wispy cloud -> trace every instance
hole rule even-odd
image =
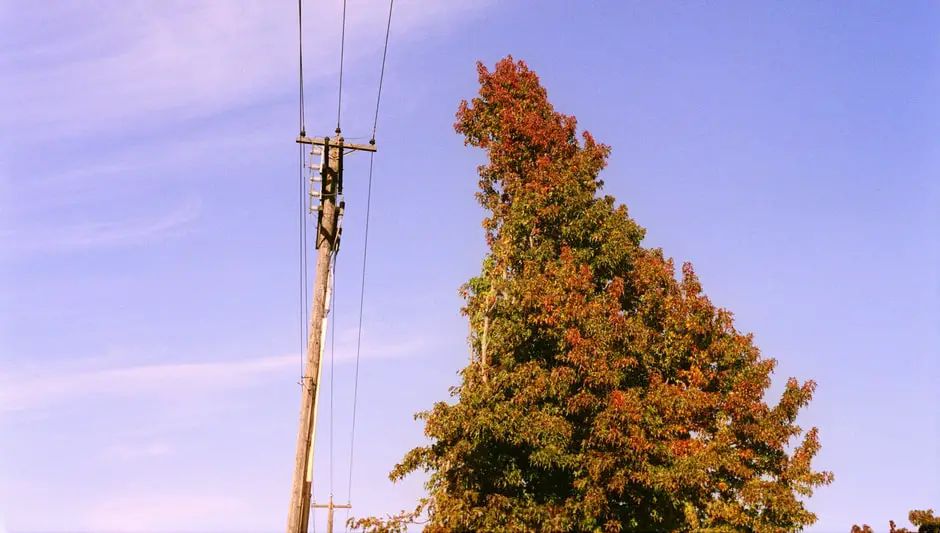
[[[105,458],[112,460],[123,461],[129,461],[147,458],[161,457],[169,455],[171,451],[170,447],[166,444],[161,442],[149,443],[151,444],[133,446],[124,444],[116,445],[107,448],[104,452]]]
[[[206,161],[221,153],[230,158],[233,154],[258,153],[290,138],[287,128],[269,124],[257,124],[252,120],[248,131],[220,126],[209,128],[189,128],[185,133],[134,142],[124,142],[90,153],[75,149],[62,153],[61,157],[70,161],[66,168],[50,163],[41,168],[19,168],[17,174],[8,176],[5,181],[10,200],[4,207],[4,214],[16,218],[58,210],[85,202],[106,200],[113,202],[132,192],[151,191],[158,186],[163,187],[201,180],[217,178],[218,173],[186,172],[193,166],[205,166]]]
[[[134,219],[109,222],[82,222],[70,224],[64,223],[8,230],[0,235],[6,258],[13,258],[24,255],[68,252],[93,248],[145,244],[177,232],[198,218],[201,211],[201,203],[198,199],[190,198],[167,213]]]
[[[370,339],[367,331],[363,330],[363,339],[359,356],[364,359],[374,360],[379,359],[394,359],[411,356],[420,353],[431,345],[429,339],[423,336],[417,336],[403,340],[393,341],[386,340],[379,342]],[[358,333],[357,328],[350,328],[337,332],[335,344],[335,360],[339,363],[344,363],[354,361],[356,357],[356,348]],[[329,339],[326,349],[331,349],[333,345]]]
[[[272,379],[294,379],[301,360],[298,354],[224,361],[152,364],[122,366],[101,366],[99,360],[86,361],[83,369],[81,363],[73,364],[70,372],[51,373],[38,367],[14,369],[0,374],[0,413],[52,407],[83,397],[108,396],[131,397],[167,395],[179,396],[188,390],[204,392],[208,390],[233,389],[254,385]],[[430,345],[425,338],[414,338],[396,342],[384,342],[380,344],[364,344],[360,356],[365,359],[399,358],[416,355]],[[335,358],[337,364],[344,364],[355,360],[355,332],[346,332],[337,338]],[[326,362],[331,358],[327,351]]]
[[[157,176],[164,187],[174,175],[193,176],[179,169],[189,161],[206,162],[213,155],[286,138],[282,122],[271,120],[272,110],[297,93],[297,9],[293,1],[215,0],[190,1],[107,0],[93,3],[2,3],[0,14],[0,95],[5,105],[0,117],[0,159],[0,195],[4,204],[2,225],[15,231],[0,232],[0,244],[5,254],[34,254],[148,242],[189,223],[198,213],[198,206],[189,205],[160,217],[73,225],[67,220],[50,220],[47,214],[80,204],[98,202],[110,210],[127,203],[146,190],[140,175]],[[347,103],[357,100],[357,86],[371,95],[378,76],[388,0],[349,0],[347,5],[346,54]],[[495,0],[398,0],[395,4],[392,53],[406,53],[407,44],[447,30],[487,10]],[[311,91],[326,82],[331,93],[338,67],[342,1],[308,2],[305,8],[305,78]],[[231,111],[254,109],[255,118],[234,120]]]
[[[221,362],[158,364],[92,369],[65,374],[46,374],[34,372],[19,372],[0,376],[0,407],[0,411],[11,411],[55,405],[76,397],[99,395],[134,396],[179,393],[181,389],[196,387],[203,389],[239,387],[273,374],[277,375],[289,367],[297,367],[298,356],[292,355]]]
[[[142,532],[200,530],[223,526],[226,522],[226,517],[238,516],[239,513],[244,513],[246,508],[243,502],[235,498],[211,494],[188,492],[183,489],[170,494],[152,494],[130,495],[107,499],[98,503],[84,513],[84,516],[74,517],[75,523],[74,528],[78,530],[107,532],[118,531],[129,533]]]
[[[241,0],[195,2],[187,0],[154,2],[138,0],[48,5],[23,3],[0,14],[0,71],[7,83],[8,105],[0,124],[19,131],[36,141],[65,135],[133,129],[212,114],[296,91],[297,61],[297,3]],[[459,22],[493,4],[491,0],[402,0],[396,2],[394,26],[396,45],[421,38],[452,23]],[[306,76],[313,81],[334,74],[337,64],[342,2],[316,2],[307,4],[305,42]],[[380,54],[388,3],[384,0],[349,0],[347,8],[347,63],[354,69],[358,58]],[[42,36],[35,36],[35,27],[44,29]]]

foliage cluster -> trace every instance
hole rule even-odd
[[[479,96],[460,105],[455,127],[469,145],[485,150],[489,162],[480,168],[478,201],[488,212],[483,224],[489,249],[481,272],[461,290],[471,328],[471,362],[461,373],[461,383],[452,389],[453,402],[440,402],[421,415],[432,444],[411,450],[390,475],[394,481],[416,471],[428,472],[427,495],[414,511],[384,520],[369,518],[351,524],[370,533],[400,533],[408,522],[423,515],[425,533],[555,531],[560,532],[687,531],[774,533],[799,530],[817,520],[804,504],[815,488],[830,483],[833,474],[814,470],[811,463],[820,448],[816,427],[804,432],[796,423],[799,411],[810,402],[816,384],[790,379],[775,405],[764,401],[776,360],[763,357],[750,336],[736,330],[731,313],[710,303],[690,263],[682,265],[680,274],[662,250],[641,246],[645,232],[611,196],[602,195],[601,174],[611,150],[586,131],[578,135],[576,118],[556,112],[534,71],[508,56],[491,71],[479,64]]]
[[[894,521],[889,521],[889,533],[940,533],[940,517],[934,517],[932,508],[931,510],[913,510],[909,513],[908,520],[918,529],[914,530],[910,530],[906,528],[897,528]],[[856,525],[851,528],[851,533],[874,533],[871,527],[867,525],[860,526]]]

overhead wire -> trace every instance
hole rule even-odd
[[[330,426],[329,433],[330,444],[329,449],[329,490],[332,499],[334,483],[334,413],[335,367],[335,334],[336,328],[335,311],[331,302],[331,314],[335,315],[332,322],[330,378],[329,422]],[[341,132],[342,97],[343,89],[344,56],[347,4],[347,0],[343,0],[343,4],[341,34],[340,61],[337,103],[337,123],[335,132],[338,136]],[[333,258],[333,295],[331,300],[335,303],[335,276],[336,254]]]
[[[306,192],[306,161],[304,151],[304,145],[298,145],[299,152],[300,168],[299,229],[300,311],[301,348],[300,353],[300,378],[302,383],[304,372],[304,356],[308,339],[307,297],[308,278],[307,267],[308,252],[307,247],[308,242],[305,223],[307,202],[305,202]],[[305,136],[305,101],[304,97],[302,20],[303,14],[303,0],[298,0],[299,61],[299,121],[300,135]]]
[[[308,240],[306,228],[306,216],[309,211],[309,194],[307,190],[307,164],[304,151],[304,145],[300,143],[298,147],[300,164],[299,235],[300,301],[301,342],[300,357],[300,384],[303,385],[305,366],[305,355],[309,337],[309,318],[307,312],[307,301],[309,284],[308,265]],[[305,125],[305,107],[303,65],[303,0],[298,0],[299,73],[299,133],[301,137],[306,136]],[[317,523],[315,518],[312,522],[312,532],[317,533]]]
[[[305,136],[305,113],[304,90],[303,67],[303,49],[302,10],[302,6],[303,0],[298,0],[298,17],[299,39],[299,84],[300,112],[300,134]]]
[[[379,112],[379,108],[381,100],[381,96],[384,79],[385,70],[390,33],[391,17],[393,8],[394,0],[390,0],[389,7],[389,11],[385,38],[382,63],[380,73],[377,95],[376,106],[373,125],[371,143],[375,143],[375,137]]]
[[[370,163],[367,190],[366,213],[357,335],[356,358],[353,397],[353,409],[351,425],[348,496],[351,501],[354,451],[359,379],[364,301],[367,272],[368,243],[372,188],[374,168],[374,151],[370,156]],[[302,353],[306,351],[308,340],[309,317],[307,313],[306,302],[309,290],[308,267],[309,260],[307,247],[308,243],[305,215],[308,210],[305,178],[307,166],[302,145],[300,149],[301,175],[300,224],[301,312],[303,344]],[[334,316],[331,339],[330,443],[329,475],[330,493],[333,493],[334,434],[335,346],[336,325],[335,314],[335,290],[331,298],[331,312]],[[390,0],[389,9],[371,138],[369,143],[374,145],[386,64],[394,0]],[[301,136],[305,136],[305,109],[303,71],[302,0],[298,0],[299,56],[300,113],[299,122]],[[342,104],[347,0],[343,1],[339,79],[337,101],[337,134],[341,133]],[[335,273],[336,259],[334,255],[333,260],[334,278],[332,284],[335,289]],[[304,360],[301,356],[301,376],[304,370]]]
[[[299,231],[299,275],[301,348],[300,353],[300,378],[302,383],[304,376],[305,363],[304,359],[308,337],[309,318],[307,314],[307,290],[309,277],[307,271],[308,262],[307,237],[305,218],[305,213],[307,205],[304,200],[306,188],[306,174],[304,170],[305,159],[302,145],[300,151],[300,161],[301,165],[300,174]]]
[[[367,188],[366,211],[362,265],[358,324],[357,332],[355,370],[351,425],[348,491],[347,503],[351,503],[351,498],[353,483],[353,476],[358,397],[363,317],[364,313],[364,300],[367,275],[367,264],[372,191],[374,164],[374,152],[370,152],[370,161]],[[380,106],[387,56],[394,0],[390,0],[385,40],[378,86],[374,119],[370,144],[374,145]],[[348,531],[349,508],[346,513]]]
[[[341,130],[340,124],[341,120],[342,102],[343,69],[344,65],[345,34],[346,26],[346,21],[347,1],[345,0],[343,2],[342,20],[341,41],[340,58],[339,79],[338,98],[336,135],[340,134]]]

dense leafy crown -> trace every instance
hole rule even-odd
[[[794,423],[799,410],[809,402],[815,385],[790,379],[780,401],[771,408],[763,400],[776,361],[761,357],[750,336],[736,332],[730,313],[709,303],[690,264],[683,265],[680,280],[661,250],[641,247],[644,231],[612,197],[599,195],[603,183],[598,177],[611,150],[586,132],[576,135],[576,119],[556,112],[534,72],[510,57],[499,62],[492,73],[479,64],[480,95],[460,105],[455,129],[488,155],[488,164],[481,167],[478,200],[489,213],[484,222],[489,250],[481,274],[464,286],[465,308],[471,327],[471,362],[461,373],[462,383],[453,389],[454,403],[439,403],[422,415],[432,444],[411,451],[391,475],[396,480],[419,469],[429,472],[428,495],[416,512],[426,515],[425,532],[738,531],[771,532],[796,530],[816,520],[800,501],[833,477],[810,468],[819,447],[816,428],[805,433]],[[372,531],[398,531],[412,515],[405,513],[390,521],[364,520],[358,525]],[[789,453],[791,439],[804,436]]]

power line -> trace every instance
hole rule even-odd
[[[308,322],[306,305],[308,284],[307,263],[307,239],[305,219],[306,204],[305,200],[306,186],[305,157],[303,144],[299,148],[300,172],[300,192],[299,235],[300,301],[301,342],[300,359],[300,375],[303,380],[304,362],[304,354],[307,342],[307,328]],[[299,61],[299,121],[300,135],[305,137],[305,110],[303,73],[302,6],[303,0],[298,0]]]
[[[308,320],[307,313],[307,288],[308,284],[307,261],[307,239],[305,215],[306,205],[304,201],[306,186],[305,160],[303,144],[299,147],[300,157],[300,164],[299,231],[299,275],[301,347],[300,354],[300,375],[302,381],[304,374],[304,354],[306,349]]]
[[[380,74],[377,97],[372,134],[372,142],[374,143],[376,131],[383,84],[390,32],[391,18],[393,8],[394,0],[390,0],[389,12],[384,45],[382,64]]]
[[[299,38],[299,86],[300,130],[300,135],[305,137],[305,112],[304,91],[303,70],[303,66],[302,13],[302,4],[303,0],[298,0],[298,16]]]
[[[343,5],[342,21],[341,42],[340,64],[339,75],[338,106],[337,107],[337,123],[336,132],[338,135],[341,131],[340,125],[342,106],[341,108],[342,100],[343,68],[344,64],[345,33],[346,25],[346,18],[347,2],[344,0]]]
[[[353,407],[351,421],[350,451],[348,485],[348,496],[347,501],[351,501],[355,443],[355,435],[357,415],[360,361],[361,351],[361,336],[363,317],[367,259],[369,228],[371,205],[371,197],[374,163],[374,154],[370,154],[370,165],[367,189],[366,222],[365,220],[364,241],[359,309],[359,318],[357,332],[357,340],[353,400]]]
[[[366,212],[360,293],[359,314],[357,334],[356,359],[353,398],[353,408],[351,426],[348,490],[348,496],[347,501],[351,501],[355,443],[355,434],[357,414],[362,327],[364,311],[364,301],[367,271],[367,258],[371,208],[371,200],[374,165],[374,151],[370,156],[370,162],[367,189]],[[370,144],[374,144],[381,98],[388,47],[394,0],[390,0],[387,26],[377,95],[376,108]],[[349,511],[345,513],[348,520]]]

